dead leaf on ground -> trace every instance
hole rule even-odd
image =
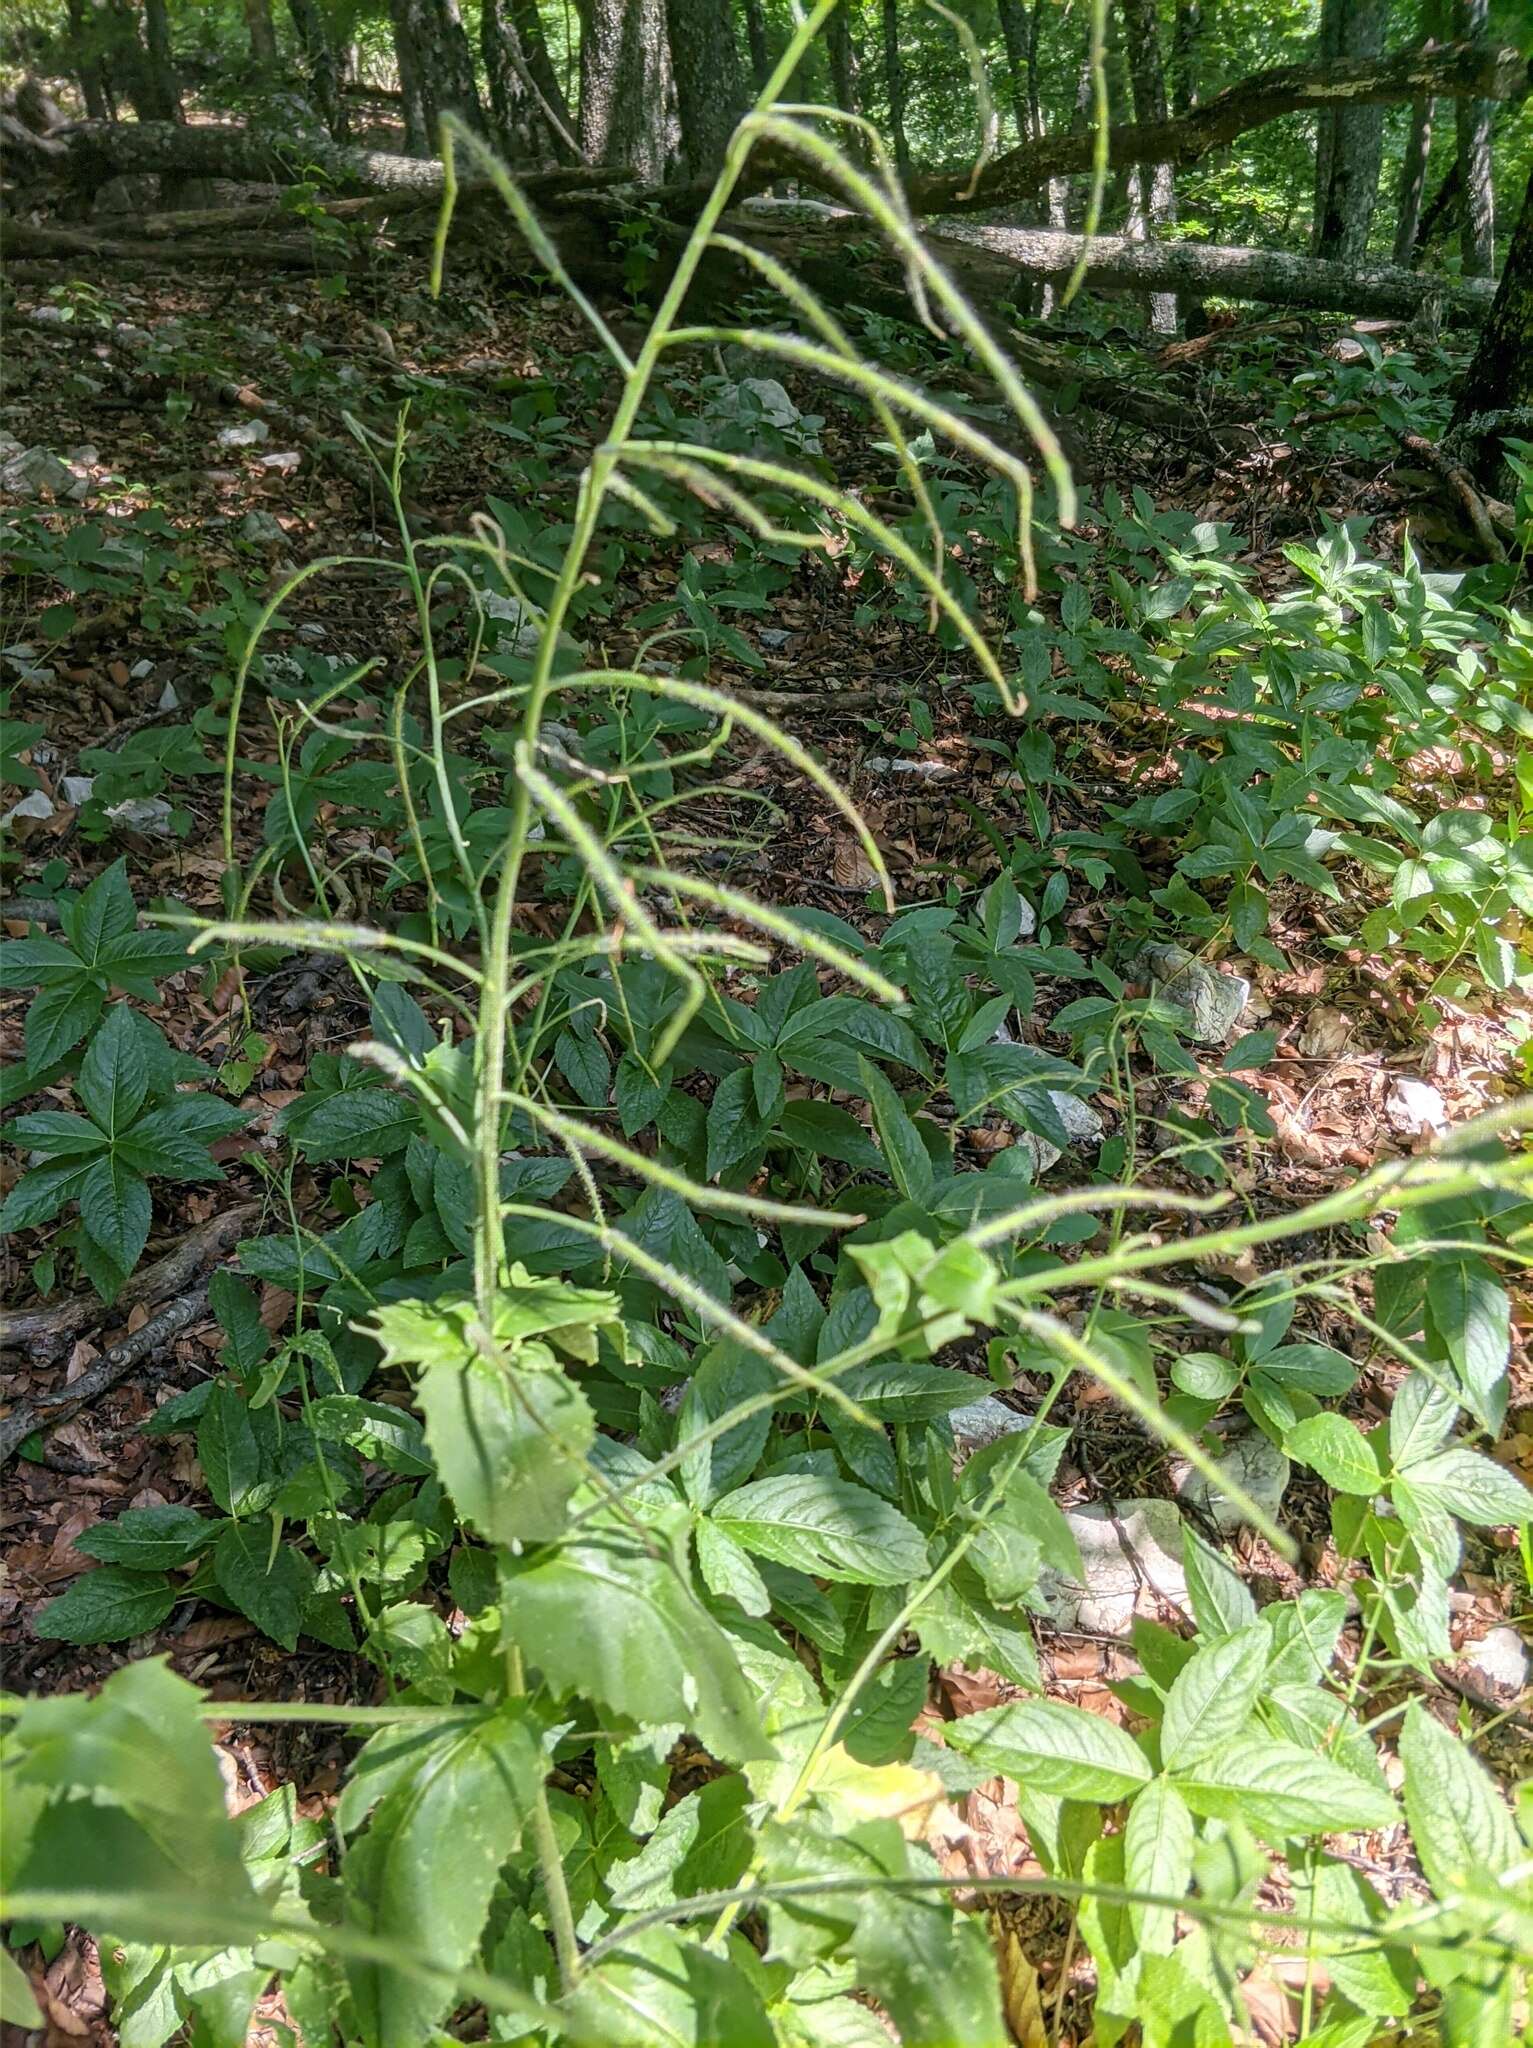
[[[1355,1020],[1333,1006],[1320,1004],[1309,1013],[1298,1041],[1299,1050],[1306,1058],[1331,1059],[1338,1057],[1347,1047],[1355,1028]]]
[[[1047,2048],[1048,2039],[1038,1973],[1026,1955],[1015,1930],[1006,1930],[998,1942],[998,1963],[1004,2015],[1013,2038],[1021,2048]]]

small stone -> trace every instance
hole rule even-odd
[[[1284,1453],[1261,1431],[1252,1427],[1230,1432],[1221,1454],[1215,1460],[1219,1471],[1240,1487],[1269,1517],[1276,1519],[1290,1475],[1290,1462]],[[1223,1490],[1211,1486],[1207,1477],[1184,1460],[1174,1460],[1169,1473],[1179,1500],[1190,1508],[1208,1514],[1218,1528],[1230,1534],[1245,1524],[1246,1516]]]
[[[1023,1432],[1033,1427],[1035,1420],[1033,1415],[1014,1409],[994,1395],[985,1395],[971,1403],[949,1412],[948,1418],[958,1450],[967,1455],[984,1448],[1005,1436]]]
[[[317,621],[305,621],[300,623],[296,629],[297,638],[309,644],[318,644],[324,641],[327,636],[325,627]]]
[[[220,430],[216,438],[216,445],[222,448],[240,448],[256,446],[269,439],[270,431],[264,420],[253,418]]]
[[[1157,997],[1186,1013],[1191,1036],[1201,1043],[1221,1043],[1231,1032],[1250,998],[1252,985],[1243,978],[1223,974],[1180,946],[1153,944],[1143,947],[1134,964],[1139,972],[1151,981]]]
[[[156,709],[160,711],[172,711],[180,708],[180,700],[173,683],[167,680],[156,703]]]
[[[68,496],[77,488],[78,482],[73,472],[50,451],[41,446],[33,446],[7,461],[0,469],[0,490],[19,496],[35,496],[46,490],[56,498]]]
[[[66,803],[77,808],[88,802],[92,795],[94,784],[94,776],[65,776],[62,780],[62,789]]]
[[[36,308],[31,315],[32,322],[36,324],[59,325],[70,324],[72,316],[69,309],[50,304]]]
[[[1520,1698],[1527,1683],[1528,1654],[1520,1636],[1511,1626],[1502,1625],[1492,1629],[1480,1640],[1465,1644],[1457,1670],[1469,1688],[1493,1701],[1508,1700],[1515,1702]]]
[[[1448,1121],[1446,1105],[1440,1092],[1435,1086],[1401,1075],[1395,1079],[1386,1102],[1386,1112],[1392,1125],[1406,1134],[1437,1133],[1447,1129]]]
[[[1093,1106],[1079,1097],[1055,1090],[1048,1090],[1049,1099],[1072,1142],[1082,1146],[1100,1143],[1104,1130],[1103,1120]],[[1064,1156],[1059,1148],[1049,1140],[1032,1131],[1019,1131],[1016,1143],[1032,1156],[1035,1178],[1046,1172]]]
[[[24,452],[24,443],[8,433],[0,432],[0,464],[7,463],[16,456]]]
[[[152,344],[154,337],[147,329],[129,322],[118,322],[113,331],[115,337],[122,345],[136,350],[146,348]]]
[[[97,466],[100,462],[99,451],[90,443],[66,451],[66,460],[82,467],[89,468]]]
[[[26,794],[0,818],[0,824],[7,824],[18,819],[47,820],[55,814],[55,805],[43,790],[37,789]]]
[[[252,510],[245,515],[239,527],[239,537],[250,544],[261,546],[283,545],[287,536],[275,517],[269,513],[259,510]]]
[[[758,630],[758,638],[762,646],[773,651],[783,649],[792,637],[791,629],[763,627]]]
[[[257,457],[257,467],[283,475],[291,475],[297,471],[301,463],[301,454],[297,451],[275,451]]]
[[[1129,1635],[1135,1613],[1157,1619],[1167,1605],[1188,1614],[1190,1605],[1182,1559],[1183,1521],[1177,1505],[1159,1498],[1121,1501],[1113,1514],[1104,1504],[1092,1504],[1066,1513],[1066,1520],[1081,1552],[1084,1578],[1078,1582],[1046,1567],[1040,1587],[1054,1620],[1063,1628],[1118,1637]]]
[[[124,829],[137,831],[153,836],[169,836],[173,811],[170,802],[158,797],[128,799],[107,809],[106,816],[115,825]]]
[[[130,667],[129,675],[131,680],[143,680],[154,672],[155,664],[150,658],[144,657]]]
[[[892,759],[875,755],[867,760],[866,765],[872,773],[911,777],[927,782],[945,781],[956,777],[959,772],[952,764],[940,761],[905,759]]]

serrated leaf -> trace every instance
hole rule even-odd
[[[767,1128],[757,1109],[750,1066],[743,1066],[724,1076],[717,1086],[707,1114],[706,1175],[711,1180],[745,1161],[765,1140]]]
[[[917,1129],[888,1078],[866,1057],[859,1059],[859,1069],[878,1139],[896,1186],[907,1200],[922,1202],[929,1195],[936,1175],[932,1159]]]
[[[1362,1780],[1324,1756],[1290,1742],[1262,1734],[1231,1742],[1175,1777],[1178,1791],[1195,1815],[1243,1824],[1271,1840],[1389,1826],[1396,1818],[1392,1800],[1380,1788]]]
[[[214,1576],[220,1588],[240,1612],[289,1652],[295,1650],[306,1604],[314,1588],[314,1570],[308,1560],[290,1544],[279,1543],[273,1556],[270,1527],[258,1522],[237,1522],[226,1525],[213,1550]]]
[[[75,1549],[101,1561],[125,1565],[141,1571],[169,1571],[188,1562],[219,1535],[220,1523],[190,1507],[166,1505],[127,1510],[113,1522],[99,1522],[76,1538]]]
[[[1370,1498],[1380,1491],[1384,1483],[1374,1451],[1369,1442],[1349,1419],[1333,1412],[1321,1412],[1298,1423],[1285,1433],[1283,1443],[1287,1454],[1316,1471],[1327,1484],[1338,1491]]]
[[[1506,1376],[1510,1350],[1510,1303],[1506,1290],[1486,1261],[1475,1257],[1452,1259],[1436,1257],[1429,1261],[1426,1285],[1427,1307],[1472,1411],[1489,1429],[1499,1429],[1506,1412]]]
[[[1154,1779],[1133,1799],[1124,1832],[1124,1883],[1129,1891],[1158,1894],[1169,1899],[1179,1899],[1187,1892],[1192,1876],[1195,1839],[1192,1816],[1173,1783],[1164,1777]],[[1176,1908],[1170,1905],[1135,1903],[1129,1909],[1140,1947],[1148,1953],[1170,1953],[1176,1938]]]
[[[754,1554],[822,1578],[869,1585],[906,1585],[927,1573],[927,1543],[918,1528],[878,1495],[849,1481],[808,1473],[793,1473],[759,1479],[736,1489],[714,1504],[711,1515],[717,1526]]]
[[[6,1130],[6,1136],[18,1146],[55,1159],[78,1159],[90,1156],[104,1149],[109,1142],[104,1132],[88,1119],[66,1112],[42,1111],[17,1118]]]
[[[248,1378],[271,1351],[272,1339],[261,1321],[259,1302],[254,1292],[226,1268],[219,1268],[211,1277],[209,1284],[209,1302],[225,1339],[220,1358],[241,1378]]]
[[[114,1154],[92,1160],[81,1180],[77,1197],[83,1222],[91,1235],[125,1275],[132,1272],[147,1240],[151,1217],[151,1198],[146,1182]]]
[[[1265,1680],[1270,1650],[1270,1634],[1257,1622],[1203,1648],[1178,1672],[1168,1695],[1161,1728],[1161,1755],[1167,1770],[1191,1764],[1239,1734],[1250,1717]]]
[[[1453,1445],[1409,1466],[1408,1482],[1412,1493],[1463,1521],[1483,1527],[1518,1526],[1533,1520],[1533,1494],[1508,1468],[1461,1445]]]
[[[345,1088],[313,1104],[290,1128],[293,1144],[312,1162],[388,1156],[404,1147],[419,1127],[419,1114],[413,1102],[391,1088],[379,1086]]]
[[[1525,1856],[1512,1817],[1497,1787],[1460,1738],[1442,1726],[1418,1700],[1408,1706],[1398,1749],[1405,1769],[1404,1797],[1407,1820],[1422,1868],[1440,1897],[1462,1889],[1478,1889],[1513,1868]]]
[[[583,1976],[577,1990],[561,2004],[569,2039],[579,2048],[710,2048],[727,2042],[730,2048],[772,2048],[778,2038],[750,1978],[735,1956],[719,1956],[663,1927],[649,1927],[625,1939],[621,1949]]]
[[[1253,1597],[1222,1551],[1214,1549],[1189,1525],[1183,1529],[1183,1558],[1191,1607],[1199,1632],[1205,1639],[1214,1640],[1239,1632],[1257,1619],[1257,1613]]]
[[[607,1105],[612,1083],[612,1066],[603,1047],[594,1037],[583,1037],[569,1030],[563,1030],[558,1034],[553,1047],[553,1062],[581,1104],[600,1109]]]
[[[77,1080],[77,1090],[84,1107],[101,1129],[115,1137],[125,1131],[142,1106],[148,1091],[149,1077],[143,1045],[127,1003],[116,1003],[109,1008],[107,1016],[93,1037],[82,1061]]]
[[[1131,1795],[1153,1776],[1150,1766],[1139,1746],[1119,1727],[1100,1716],[1057,1702],[1028,1700],[981,1711],[948,1724],[943,1735],[951,1747],[1039,1792],[1109,1804]]]
[[[425,1953],[446,1972],[463,1967],[475,1957],[501,1866],[519,1845],[544,1769],[537,1725],[528,1704],[516,1700],[411,1748],[407,1770],[376,1805],[365,1834],[351,1843],[343,1868],[349,1915],[374,1938],[411,1955]],[[376,1963],[356,1962],[347,1969],[365,2039],[381,2048],[419,2048],[456,2000],[449,1977],[429,1978]]]
[[[25,1229],[50,1220],[67,1202],[78,1198],[80,1188],[96,1161],[88,1156],[32,1170],[24,1175],[0,1207],[0,1230],[13,1231]]]
[[[44,988],[28,1009],[24,1029],[28,1066],[36,1072],[54,1063],[84,1038],[99,1018],[105,999],[104,991],[93,981],[83,979]]]
[[[715,1755],[736,1762],[769,1754],[752,1697],[729,1642],[668,1558],[657,1556],[625,1532],[597,1531],[565,1543],[557,1552],[537,1560],[512,1563],[505,1574],[504,1627],[556,1696],[574,1692],[642,1722],[674,1721],[693,1729]]]
[[[38,1638],[85,1644],[108,1643],[124,1640],[156,1628],[169,1616],[178,1596],[178,1589],[163,1576],[146,1574],[122,1565],[110,1564],[77,1578],[64,1594],[46,1604],[37,1615],[33,1627]]]
[[[587,1399],[561,1372],[505,1368],[481,1356],[428,1365],[418,1381],[417,1398],[425,1419],[425,1438],[461,1520],[492,1543],[549,1541],[564,1530],[569,1498],[586,1474],[586,1459],[595,1435],[595,1419]]]
[[[1411,1373],[1392,1397],[1388,1430],[1390,1460],[1398,1472],[1436,1451],[1452,1430],[1459,1404],[1452,1393],[1419,1370]]]

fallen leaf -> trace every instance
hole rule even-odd
[[[1047,2036],[1038,1973],[1026,1955],[1015,1930],[1007,1930],[1000,1939],[997,1957],[1004,2015],[1012,2035],[1021,2048],[1047,2048]]]

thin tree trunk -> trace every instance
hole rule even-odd
[[[666,172],[671,80],[664,0],[582,0],[581,16],[579,132],[582,152],[591,163],[622,167],[642,182],[659,183]]]
[[[722,164],[727,145],[745,106],[745,88],[728,0],[664,0],[671,71],[674,78],[684,166],[690,177],[711,178]]]
[[[1126,34],[1132,94],[1136,122],[1145,124],[1167,121],[1169,110],[1161,56],[1155,0],[1119,0]],[[1143,239],[1155,239],[1177,219],[1173,168],[1168,161],[1139,169],[1143,199]],[[1156,333],[1175,334],[1180,320],[1174,294],[1152,294],[1149,303],[1150,326]]]
[[[243,7],[252,58],[257,65],[267,71],[274,71],[277,64],[277,45],[271,0],[243,0]]]
[[[1491,148],[1492,105],[1487,99],[1459,100],[1455,109],[1458,158],[1465,201],[1461,232],[1462,270],[1468,276],[1488,277],[1494,273],[1494,209]],[[1457,23],[1461,35],[1483,35],[1487,25],[1489,0],[1458,0]]]
[[[1393,259],[1398,266],[1411,263],[1420,227],[1435,115],[1435,101],[1430,94],[1419,95],[1413,100],[1400,181]],[[1442,29],[1442,0],[1423,0],[1420,25],[1424,44],[1430,45],[1439,39]]]
[[[509,0],[508,13],[531,79],[552,121],[573,143],[575,119],[562,83],[552,61],[545,34],[538,0]]]
[[[150,94],[147,118],[176,121],[181,119],[180,96],[175,70],[166,0],[145,0],[144,14],[148,64],[146,76]]]
[[[743,8],[745,20],[752,78],[758,93],[771,75],[771,58],[762,0],[744,0]]]
[[[861,71],[860,53],[853,33],[851,16],[855,0],[840,0],[826,26],[826,45],[831,84],[831,96],[835,105],[849,113],[862,114]],[[854,127],[844,130],[844,140],[848,153],[858,162],[866,162],[867,150],[864,138]]]
[[[906,104],[906,82],[899,42],[899,0],[883,0],[882,12],[884,69],[889,105],[889,128],[899,177],[903,181],[908,178],[911,162],[905,124]]]
[[[424,153],[436,153],[440,119],[449,110],[481,133],[484,128],[472,53],[455,0],[390,0],[405,105],[407,136],[414,129],[423,129]]]
[[[997,0],[997,11],[1007,58],[1012,104],[1016,122],[1018,142],[1024,143],[1032,139],[1035,133],[1031,95],[1030,34],[1029,12],[1023,0]],[[897,0],[885,0],[886,42],[891,20],[896,12]]]
[[[310,94],[321,117],[335,140],[344,141],[348,132],[348,120],[341,85],[339,65],[327,22],[316,0],[288,0],[288,7],[303,54],[308,75]]]
[[[71,52],[87,115],[93,119],[110,119],[114,110],[107,94],[106,83],[97,49],[98,38],[93,34],[87,11],[88,0],[67,0],[67,14]],[[92,0],[91,13],[99,11]]]
[[[1509,437],[1533,441],[1533,181],[1530,177],[1493,303],[1455,411],[1453,429],[1471,448],[1476,471],[1486,482],[1495,482],[1503,442]]]
[[[1321,116],[1322,143],[1317,151],[1317,200],[1313,253],[1322,258],[1357,264],[1365,259],[1376,203],[1383,148],[1383,112],[1376,105],[1338,105]],[[1322,21],[1322,59],[1374,61],[1382,54],[1389,0],[1325,0]],[[1323,166],[1323,188],[1318,167]]]
[[[1169,64],[1171,109],[1177,115],[1184,115],[1199,103],[1205,82],[1200,76],[1201,45],[1213,11],[1213,0],[1177,0]]]
[[[526,61],[503,0],[481,0],[481,53],[487,84],[492,141],[511,163],[527,162],[546,152],[548,145],[548,128],[526,79]]]

